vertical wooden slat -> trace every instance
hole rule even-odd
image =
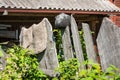
[[[47,18],[44,19],[46,23],[47,32],[48,36],[48,37],[47,41],[48,39],[47,43],[47,47],[45,53],[45,57],[47,68],[48,69],[49,69],[53,70],[59,66],[57,55],[55,44],[55,42],[53,38],[54,36],[53,35],[52,26],[48,20]]]
[[[88,24],[86,23],[82,23],[83,33],[84,33],[83,36],[85,41],[86,47],[86,49],[88,60],[91,60],[97,63],[97,56],[94,49],[93,41],[90,29]]]
[[[78,59],[81,64],[84,60],[83,53],[80,40],[78,29],[76,22],[73,16],[71,16],[71,29],[73,41],[75,51],[77,59]],[[82,67],[83,69],[83,66]]]
[[[57,55],[55,44],[55,42],[53,38],[54,36],[53,35],[52,26],[46,17],[45,19],[44,17],[43,22],[46,24],[44,24],[47,30],[47,46],[45,50],[46,51],[44,51],[41,53],[37,54],[39,63],[39,66],[45,73],[46,74],[50,76],[54,76],[55,75],[54,71],[59,65]]]
[[[107,67],[112,64],[113,65],[114,65],[119,68],[120,68],[120,28],[117,26],[111,21],[109,20],[111,19],[105,18],[104,18],[99,32],[98,34],[97,41],[98,49],[100,57],[102,69],[105,70],[106,70]]]
[[[69,26],[66,27],[66,28],[62,30],[62,38],[63,48],[64,52],[65,60],[67,60],[74,57],[73,54],[71,41],[70,36]]]

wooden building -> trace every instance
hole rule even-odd
[[[60,13],[66,13],[70,15],[71,15],[72,13],[76,20],[78,25],[80,26],[81,23],[84,22],[89,24],[92,30],[96,33],[94,36],[94,40],[95,40],[101,24],[102,19],[106,16],[108,17],[111,15],[120,15],[120,9],[108,0],[0,0],[0,41],[13,40],[18,40],[20,31],[23,26],[29,27],[31,25],[35,23],[39,23],[44,17],[48,18],[51,23],[52,23],[53,27],[54,27],[55,16],[59,14]]]

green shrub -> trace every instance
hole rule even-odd
[[[59,78],[62,80],[66,80],[73,79],[76,77],[76,73],[79,69],[80,64],[79,63],[77,60],[78,59],[73,58],[75,59],[71,59],[67,61],[60,62],[60,65],[57,70],[60,74]]]
[[[1,45],[0,47],[0,57],[3,57],[3,52],[1,48]]]
[[[69,59],[71,60],[61,62],[59,68],[56,70],[60,73],[59,77],[54,78],[53,80],[120,80],[120,74],[116,73],[118,72],[118,69],[114,66],[111,65],[105,72],[102,71],[100,66],[99,64],[88,61],[85,61],[84,64],[81,65],[85,65],[83,66],[88,65],[90,66],[86,69],[79,69],[80,65],[77,59],[73,58],[74,59]]]
[[[7,55],[6,59],[7,63],[5,70],[1,71],[0,74],[0,79],[3,80],[41,80],[46,79],[46,75],[40,70],[38,68],[38,62],[36,56],[31,53],[31,52],[26,49],[21,48],[23,47],[14,46],[14,47],[7,50]]]

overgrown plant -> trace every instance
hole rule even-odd
[[[63,58],[64,53],[63,55],[64,51],[63,53],[62,40],[62,34],[60,33],[62,33],[60,29],[54,29],[53,33],[54,31],[54,34],[56,43],[57,53],[59,62],[64,61],[64,56]]]
[[[7,50],[7,59],[6,57],[7,64],[5,70],[4,70],[0,72],[0,80],[41,80],[46,79],[46,75],[40,70],[38,68],[38,62],[36,56],[31,53],[31,52],[26,49],[22,48],[23,47],[14,46],[14,47]]]
[[[64,61],[60,63],[60,67],[56,70],[60,73],[59,77],[54,78],[53,80],[120,80],[120,74],[116,73],[118,72],[118,69],[114,66],[111,65],[105,72],[102,71],[99,64],[91,62],[92,61],[85,61],[84,64],[81,65],[88,65],[92,66],[87,69],[79,69],[80,65],[77,59],[75,58],[72,59],[68,60],[69,61]]]
[[[67,61],[60,62],[60,66],[59,67],[56,71],[58,71],[60,74],[58,78],[58,79],[62,80],[66,80],[75,79],[76,77],[76,72],[80,71],[79,70],[80,65],[77,59],[75,58],[73,59],[71,59]]]
[[[0,45],[0,58],[3,57],[3,53]]]
[[[84,32],[83,31],[82,29],[81,31],[79,31],[80,40],[82,48],[84,59],[84,60],[88,60],[87,56],[86,47],[85,41],[83,37]]]

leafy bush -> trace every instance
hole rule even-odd
[[[24,49],[21,47],[14,46],[14,47],[7,50],[7,59],[6,57],[7,64],[5,70],[4,70],[0,72],[0,79],[3,80],[41,80],[46,79],[46,75],[40,70],[38,68],[38,62],[36,56],[31,53],[31,52],[26,49]]]
[[[3,57],[3,53],[0,45],[0,57]]]
[[[60,74],[59,78],[62,80],[66,80],[69,79],[67,80],[71,79],[75,79],[76,75],[76,73],[79,69],[80,64],[79,63],[77,60],[78,59],[73,58],[75,59],[71,59],[67,61],[60,62],[60,65],[58,69],[57,70]]]
[[[102,71],[100,66],[99,64],[88,61],[85,61],[83,65],[89,65],[88,69],[79,69],[80,65],[77,59],[74,58],[67,61],[64,61],[60,63],[60,67],[56,70],[60,73],[59,77],[54,78],[53,80],[120,80],[120,74],[116,73],[118,72],[118,69],[114,66],[111,65],[105,72]]]
[[[6,57],[7,63],[5,70],[1,71],[0,74],[0,80],[46,80],[50,79],[55,80],[120,80],[120,73],[119,75],[118,70],[115,66],[111,65],[107,70],[103,72],[101,69],[100,65],[89,61],[85,61],[84,64],[83,64],[80,65],[77,59],[75,58],[65,61],[60,62],[60,66],[55,70],[60,74],[56,77],[52,78],[46,76],[42,71],[38,69],[38,62],[36,56],[31,53],[31,52],[26,49],[24,49],[21,47],[14,46],[13,48],[8,49],[7,54],[7,59]],[[84,66],[88,65],[88,68],[86,69],[80,69],[80,67],[81,65],[85,65]]]
[[[54,31],[54,36],[56,37],[54,37],[56,42],[56,46],[58,58],[59,62],[64,61],[65,60],[63,56],[64,54],[62,43],[62,31],[59,29],[54,29],[53,33]]]

